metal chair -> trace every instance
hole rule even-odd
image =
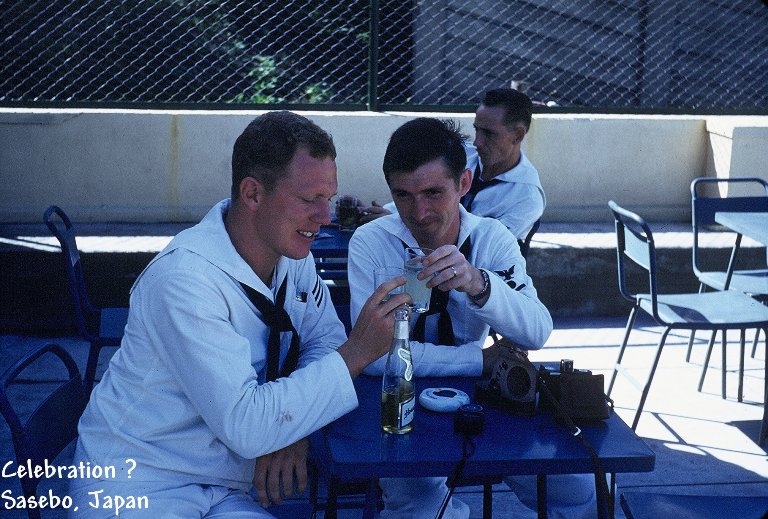
[[[67,274],[74,308],[74,316],[80,334],[90,345],[84,378],[85,388],[89,395],[94,385],[100,350],[106,346],[116,347],[120,345],[128,315],[128,308],[100,308],[93,305],[90,301],[80,253],[77,246],[75,229],[65,212],[53,204],[44,213],[43,220],[60,244]]]
[[[48,344],[25,355],[5,372],[0,379],[0,411],[10,427],[17,464],[22,464],[29,460],[32,466],[42,466],[45,460],[52,462],[77,436],[77,425],[88,399],[77,365],[70,355],[60,345]],[[54,390],[34,411],[24,423],[8,398],[8,387],[17,381],[18,375],[48,352],[59,358],[66,368],[69,378]],[[36,495],[36,491],[41,478],[32,473],[19,478],[26,499]],[[40,519],[40,508],[29,508],[27,512],[30,519]]]
[[[720,211],[743,212],[768,211],[768,181],[755,177],[715,178],[700,177],[693,180],[691,184],[693,244],[692,253],[693,270],[700,283],[700,291],[704,291],[706,286],[716,290],[733,290],[745,293],[764,302],[768,299],[768,268],[741,270],[734,270],[729,280],[727,270],[719,271],[706,270],[702,263],[702,259],[705,254],[700,246],[700,236],[709,231],[724,231],[723,227],[715,222],[715,214]],[[712,195],[710,190],[724,188],[738,191],[737,195],[724,197]],[[741,244],[741,235],[737,235],[728,270],[733,262]],[[687,351],[686,362],[690,360],[695,335],[692,332]],[[755,334],[751,356],[755,355],[759,334]],[[715,338],[713,334],[707,352],[711,352]],[[703,384],[703,375],[699,387],[700,391]]]
[[[628,519],[655,519],[664,518],[687,519],[710,519],[721,518],[758,519],[765,518],[768,513],[768,496],[728,496],[706,495],[678,495],[647,492],[623,492],[620,497],[621,507]]]
[[[531,242],[533,237],[538,230],[540,226],[541,221],[542,220],[538,219],[533,226],[524,239],[518,241],[518,242],[522,256],[527,259],[527,255],[529,251]]]
[[[664,327],[647,380],[642,387],[642,394],[631,428],[636,429],[668,334],[672,329],[721,331],[723,339],[723,361],[725,365],[726,339],[726,330],[739,330],[741,334],[741,368],[739,376],[739,395],[743,390],[743,370],[745,329],[768,329],[768,308],[749,296],[735,291],[723,291],[696,293],[658,294],[656,255],[654,240],[651,229],[641,217],[610,201],[609,206],[614,216],[617,238],[618,283],[622,296],[633,303],[616,363],[613,369],[608,390],[609,397],[615,382],[617,373],[621,372],[640,389],[639,384],[622,368],[621,363],[638,310],[642,310],[652,316],[655,322]],[[627,278],[629,260],[647,272],[648,278],[648,293],[640,293],[629,288]],[[760,444],[766,437],[766,424],[764,419],[760,437]],[[725,371],[723,371],[722,382],[723,394],[725,394]],[[768,354],[768,340],[766,340],[766,351]],[[768,369],[768,356],[766,362]]]

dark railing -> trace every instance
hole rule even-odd
[[[492,87],[514,85],[524,90],[539,104],[539,111],[701,113],[768,113],[768,2],[757,0],[524,0],[284,0],[99,0],[4,0],[0,28],[0,106],[99,106],[215,108],[282,107],[332,109],[424,109],[461,110],[475,106],[482,91]]]

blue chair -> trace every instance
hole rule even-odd
[[[693,270],[700,283],[700,292],[707,287],[717,290],[734,290],[748,294],[764,302],[768,299],[768,268],[734,270],[729,280],[727,270],[707,270],[702,264],[705,253],[700,244],[700,237],[710,231],[720,232],[724,230],[722,226],[715,222],[715,214],[720,211],[739,212],[760,212],[768,211],[768,181],[755,177],[715,178],[700,177],[693,180],[691,184],[693,244],[692,253]],[[736,195],[723,197],[715,195],[713,191],[723,189],[738,191]],[[737,235],[731,258],[733,263],[741,244],[741,236]],[[693,333],[689,342],[686,361],[690,360],[695,335]],[[751,356],[754,357],[759,336],[755,334]],[[711,351],[715,338],[713,334],[709,344],[707,358]],[[703,386],[705,367],[700,381],[699,390]]]
[[[518,245],[519,245],[522,256],[527,259],[527,256],[530,249],[530,244],[534,235],[538,230],[540,226],[541,221],[542,220],[538,219],[533,226],[524,239],[518,240]]]
[[[641,217],[610,200],[609,205],[614,217],[617,239],[618,283],[622,296],[633,303],[616,363],[613,369],[607,395],[610,396],[618,373],[622,373],[643,392],[632,425],[633,431],[637,427],[667,336],[671,330],[696,330],[721,331],[723,339],[723,361],[725,360],[726,330],[739,330],[741,334],[741,363],[743,367],[745,329],[768,329],[768,308],[745,294],[733,291],[725,291],[673,294],[662,294],[658,293],[657,278],[656,251],[652,231]],[[622,368],[621,363],[638,310],[643,310],[652,317],[657,324],[664,327],[646,383],[641,386]],[[647,273],[648,290],[644,293],[630,289],[627,273],[630,261]],[[761,445],[766,435],[766,424],[764,419],[759,441]],[[739,379],[739,393],[741,394],[743,386],[743,369]],[[725,371],[722,380],[723,393],[725,393]],[[768,339],[765,347],[768,354]]]
[[[765,519],[768,514],[768,497],[748,496],[677,495],[635,491],[622,493],[620,497],[621,507],[628,519],[658,519],[662,518],[691,519]]]
[[[64,211],[53,204],[45,212],[43,218],[45,224],[60,243],[65,267],[67,273],[74,310],[75,321],[81,335],[90,345],[84,378],[86,391],[89,395],[94,385],[99,356],[102,348],[109,346],[116,347],[120,345],[128,315],[128,308],[99,308],[92,304],[89,298],[81,257],[76,241],[76,233],[73,225]]]
[[[33,466],[42,465],[45,460],[53,461],[77,436],[77,424],[88,400],[88,394],[85,390],[77,365],[70,355],[60,346],[55,344],[48,344],[27,354],[5,371],[0,380],[0,411],[10,428],[16,459],[19,464],[25,463],[28,458]],[[39,405],[24,422],[8,397],[8,387],[18,381],[20,373],[38,361],[45,354],[54,355],[65,365],[69,378],[60,385],[43,401]],[[25,498],[35,497],[40,478],[32,474],[19,478]],[[36,508],[29,508],[27,512],[30,519],[40,519],[40,510]]]

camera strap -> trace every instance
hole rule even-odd
[[[467,460],[474,454],[475,448],[475,444],[470,434],[464,434],[463,441],[462,458],[458,463],[450,477],[447,479],[446,484],[448,488],[448,492],[442,502],[439,510],[436,519],[442,519],[443,516],[457,484],[460,478]]]
[[[546,380],[539,374],[538,379],[541,393],[547,398],[555,410],[556,414],[565,424],[571,434],[587,449],[593,462],[597,497],[598,519],[614,519],[614,506],[613,497],[608,487],[606,475],[601,462],[596,452],[592,446],[582,433],[581,429],[576,425],[562,406],[549,389]]]

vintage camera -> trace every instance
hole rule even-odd
[[[539,371],[539,380],[540,386],[546,385],[547,391],[542,390],[545,395],[540,398],[540,409],[558,412],[552,399],[556,400],[561,410],[565,413],[574,421],[586,422],[605,419],[609,417],[612,402],[607,398],[604,392],[604,378],[602,374],[594,374],[588,370],[580,370],[574,369],[572,360],[562,358],[559,371],[546,369],[542,366]]]
[[[489,379],[478,382],[476,386],[476,399],[488,405],[501,408],[514,414],[529,415],[534,414],[536,407],[537,371],[527,357],[527,353],[505,339],[496,342],[499,352]]]

